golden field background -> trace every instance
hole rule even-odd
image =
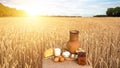
[[[105,18],[78,18],[58,17],[44,17],[34,18],[14,17],[6,17],[4,18],[0,18],[0,68],[41,68],[42,62],[42,55],[43,51],[51,47],[58,47],[63,48],[65,47],[67,42],[69,39],[69,30],[71,30],[75,29],[80,31],[79,38],[80,43],[81,41],[81,46],[87,53],[88,62],[89,60],[94,68],[120,68],[120,18],[111,18],[113,17]]]

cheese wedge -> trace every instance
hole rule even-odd
[[[46,58],[52,56],[54,53],[52,48],[48,49],[44,52],[44,57]]]

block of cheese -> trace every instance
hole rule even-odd
[[[52,48],[48,49],[44,52],[44,57],[46,58],[52,56],[54,53]]]

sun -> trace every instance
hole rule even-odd
[[[32,6],[30,7],[28,7],[24,10],[27,12],[28,16],[37,16],[43,13],[40,12],[41,10]]]
[[[39,14],[38,10],[36,10],[32,9],[34,10],[28,9],[26,11],[29,17],[30,16],[38,16]]]
[[[51,14],[51,9],[50,9],[53,4],[48,1],[40,0],[39,1],[31,2],[30,3],[25,5],[24,7],[23,5],[23,9],[27,12],[28,16],[37,16],[44,15]]]
[[[45,6],[44,6],[41,4],[33,4],[29,5],[25,7],[24,8],[25,11],[27,12],[28,16],[38,16],[43,14]]]

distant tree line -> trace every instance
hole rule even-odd
[[[109,17],[106,15],[96,15],[93,17]]]
[[[96,15],[93,17],[120,17],[120,7],[117,7],[113,8],[108,8],[106,12],[106,15]]]
[[[5,6],[1,3],[0,4],[0,17],[15,16],[27,16],[27,13],[26,12],[22,10],[18,10],[14,8],[12,8]]]
[[[113,8],[108,8],[106,12],[107,16],[120,17],[120,7],[117,7]]]

